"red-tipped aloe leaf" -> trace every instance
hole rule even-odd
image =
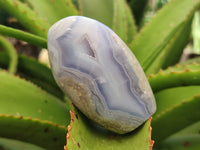
[[[101,149],[108,150],[114,149],[117,150],[125,149],[128,150],[139,150],[137,149],[146,150],[151,150],[153,145],[153,141],[151,139],[151,133],[150,120],[149,120],[143,125],[134,131],[128,134],[124,135],[119,135],[110,132],[97,126],[94,124],[80,113],[76,111],[74,112],[71,111],[71,122],[69,126],[68,125],[67,144],[64,150],[77,150],[75,149],[84,150],[103,150]]]

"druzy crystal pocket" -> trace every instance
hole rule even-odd
[[[156,106],[153,94],[145,75],[141,67],[135,57],[126,45],[113,31],[103,24],[95,20],[86,17],[76,16],[72,16],[63,19],[54,24],[50,29],[48,33],[48,46],[50,62],[54,76],[59,86],[78,108],[89,118],[104,127],[112,131],[122,134],[132,131],[146,121],[156,110]]]

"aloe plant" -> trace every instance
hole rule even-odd
[[[142,26],[141,22],[144,18],[143,16],[147,1],[143,1],[143,5],[139,5],[137,0],[92,0],[53,0],[34,1],[28,0],[0,0],[0,11],[6,13],[6,17],[11,16],[16,18],[23,28],[19,29],[0,24],[0,48],[4,51],[0,51],[0,145],[0,149],[39,149],[58,150],[63,149],[72,150],[77,149],[90,150],[107,149],[146,150],[153,149],[157,150],[164,149],[171,149],[182,150],[186,148],[192,150],[200,149],[199,123],[200,119],[200,59],[195,59],[178,64],[183,52],[184,48],[190,40],[193,17],[195,13],[200,7],[200,0],[172,0],[165,4],[148,23]],[[147,121],[143,125],[132,132],[124,135],[119,135],[111,132],[100,127],[87,118],[71,104],[70,100],[66,97],[58,87],[52,75],[50,68],[27,56],[17,54],[14,45],[9,41],[7,37],[11,37],[28,42],[41,48],[47,48],[47,32],[51,25],[62,18],[73,15],[81,15],[96,19],[102,22],[114,30],[129,47],[138,59],[146,74],[156,99],[157,105],[157,112]],[[199,30],[197,24],[193,30],[193,36],[195,30]],[[195,44],[199,41],[195,39]],[[137,25],[141,25],[139,29]]]

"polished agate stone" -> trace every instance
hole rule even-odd
[[[63,19],[54,24],[50,29],[48,33],[48,48],[50,61],[53,73],[57,83],[67,96],[72,100],[73,104],[89,118],[105,128],[120,134],[126,133],[132,131],[143,123],[155,112],[156,108],[155,100],[148,82],[142,68],[133,54],[122,40],[109,28],[103,24],[95,20],[86,17],[76,16],[72,16]]]

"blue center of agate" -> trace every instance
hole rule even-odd
[[[100,94],[102,95],[106,104],[109,109],[114,110],[118,110],[132,114],[135,116],[144,118],[148,112],[144,112],[146,109],[145,105],[141,99],[143,92],[139,87],[138,78],[136,74],[132,70],[131,74],[129,71],[129,67],[128,61],[122,52],[122,48],[115,44],[116,43],[114,37],[110,35],[111,30],[100,23],[97,26],[94,21],[95,26],[84,24],[81,19],[77,19],[69,28],[64,34],[57,38],[57,41],[61,51],[62,51],[62,65],[69,68],[73,69],[76,74],[85,74],[89,76],[92,81],[96,83],[99,93],[94,93],[98,96]],[[81,30],[82,27],[85,30]],[[133,70],[133,68],[130,69]]]

